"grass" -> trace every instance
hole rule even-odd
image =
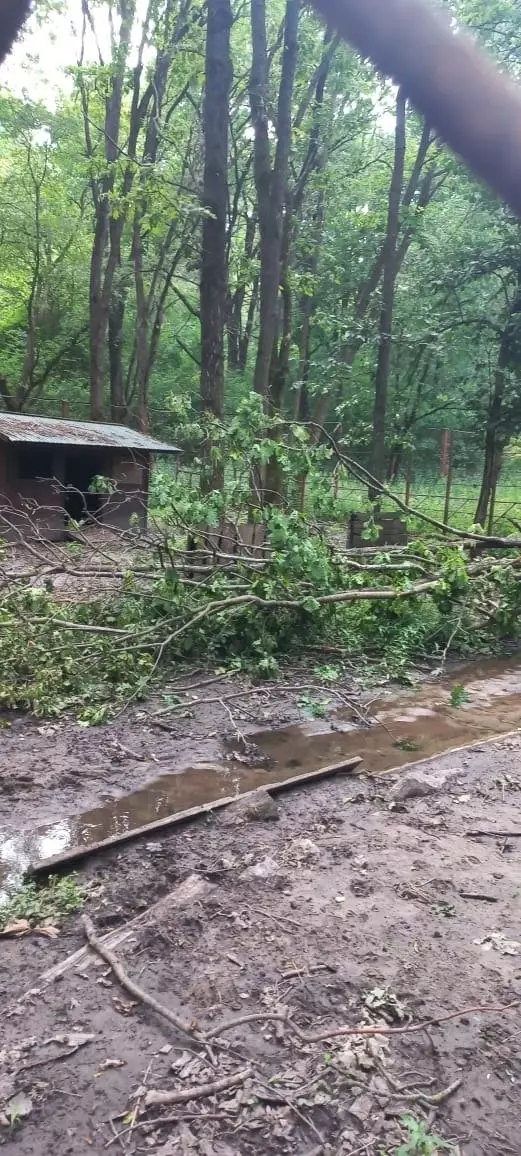
[[[67,915],[81,908],[85,898],[84,891],[78,883],[75,875],[61,877],[51,877],[46,886],[40,887],[33,881],[25,883],[22,888],[0,906],[0,932],[15,921],[26,920],[34,927],[46,922],[56,924]]]
[[[468,529],[474,522],[481,484],[481,477],[457,475],[453,478],[449,509],[449,523],[457,529]],[[493,532],[505,535],[517,533],[509,518],[521,521],[521,484],[517,470],[515,477],[507,471],[498,486],[495,504]],[[446,488],[446,479],[416,476],[412,484],[409,496],[409,505],[427,516],[439,521],[444,519]],[[365,511],[368,507],[367,491],[343,474],[338,493],[339,502],[355,511]],[[389,487],[400,499],[405,500],[405,480],[401,477]],[[399,517],[399,511],[393,502],[385,498],[381,507],[384,513],[395,512]],[[425,524],[415,519],[409,519],[410,532],[425,532]]]

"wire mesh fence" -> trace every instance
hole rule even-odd
[[[391,450],[387,483],[390,489],[408,505],[422,514],[460,530],[475,524],[484,468],[484,434],[482,429],[448,429],[440,427],[423,427],[417,434],[415,448],[401,450]],[[521,519],[521,447],[515,442],[506,450],[496,488],[488,505],[485,529],[489,532],[513,533]],[[346,518],[367,507],[367,488],[351,477],[345,469],[335,468],[334,460],[322,465],[323,479]],[[39,404],[38,411],[43,416],[89,420],[89,398],[71,401],[56,397]],[[149,411],[151,432],[172,440],[176,421],[171,409],[163,403],[150,402]],[[188,454],[183,454],[177,461],[164,467],[175,471],[178,477],[191,489],[198,485],[199,470]],[[354,444],[345,452],[366,469],[370,468],[369,448]],[[300,498],[306,510],[310,505],[309,487],[301,489]],[[394,508],[392,503],[384,499],[383,510],[388,511]],[[331,429],[338,437],[338,427],[332,422]],[[194,413],[198,400],[194,398]]]
[[[460,529],[466,529],[475,524],[484,471],[484,432],[461,429],[450,430],[433,427],[422,430],[418,446],[405,452],[398,461],[390,455],[393,468],[386,479],[389,489],[420,514]],[[512,533],[521,519],[521,450],[514,442],[506,451],[497,483],[488,505],[485,530],[492,532]],[[332,480],[335,496],[356,510],[363,509],[367,501],[367,490],[343,471],[334,473]],[[369,455],[352,447],[349,455],[369,469]],[[383,510],[392,509],[392,502],[383,501]]]

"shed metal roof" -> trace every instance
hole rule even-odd
[[[14,413],[0,413],[0,439],[13,443],[38,443],[59,444],[78,447],[113,448],[147,451],[153,453],[180,453],[179,449],[171,444],[163,442],[123,425],[103,423],[66,420]]]

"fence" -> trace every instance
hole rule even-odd
[[[388,484],[394,493],[419,512],[460,529],[465,529],[474,523],[481,486],[484,460],[483,434],[481,430],[459,429],[448,430],[440,427],[423,427],[417,437],[418,444],[415,449],[403,452]],[[513,442],[506,452],[496,489],[489,506],[486,530],[490,532],[512,533],[521,519],[521,447]],[[345,470],[336,470],[332,464],[323,468],[331,475],[331,489],[334,497],[341,501],[347,513],[363,510],[367,504],[367,489],[350,477]],[[89,404],[86,396],[81,402],[50,398],[38,406],[38,412],[46,416],[89,420]],[[174,426],[171,410],[151,402],[149,409],[152,432],[169,439],[169,426]],[[347,451],[352,458],[368,469],[370,464],[367,448],[354,445]],[[189,485],[196,485],[198,474],[187,461],[176,466]],[[392,504],[384,502],[383,509],[395,509]],[[309,494],[304,500],[309,503]]]
[[[460,429],[452,430],[431,427],[422,429],[419,447],[404,454],[394,477],[387,482],[389,488],[407,504],[419,512],[460,529],[466,529],[475,522],[482,482],[484,455],[482,432]],[[486,531],[508,534],[515,532],[516,522],[521,521],[521,449],[513,442],[505,454],[500,475],[488,509]],[[367,490],[343,471],[334,473],[333,484],[335,495],[357,510],[363,508],[367,500]],[[350,455],[368,468],[369,460],[368,454],[357,454],[355,447]],[[383,509],[393,509],[393,505],[384,501]]]

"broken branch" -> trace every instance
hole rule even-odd
[[[144,1108],[155,1105],[169,1105],[189,1102],[196,1099],[210,1096],[243,1083],[252,1075],[252,1070],[249,1066],[232,1075],[225,1077],[194,1087],[177,1091],[152,1089],[146,1093]]]

